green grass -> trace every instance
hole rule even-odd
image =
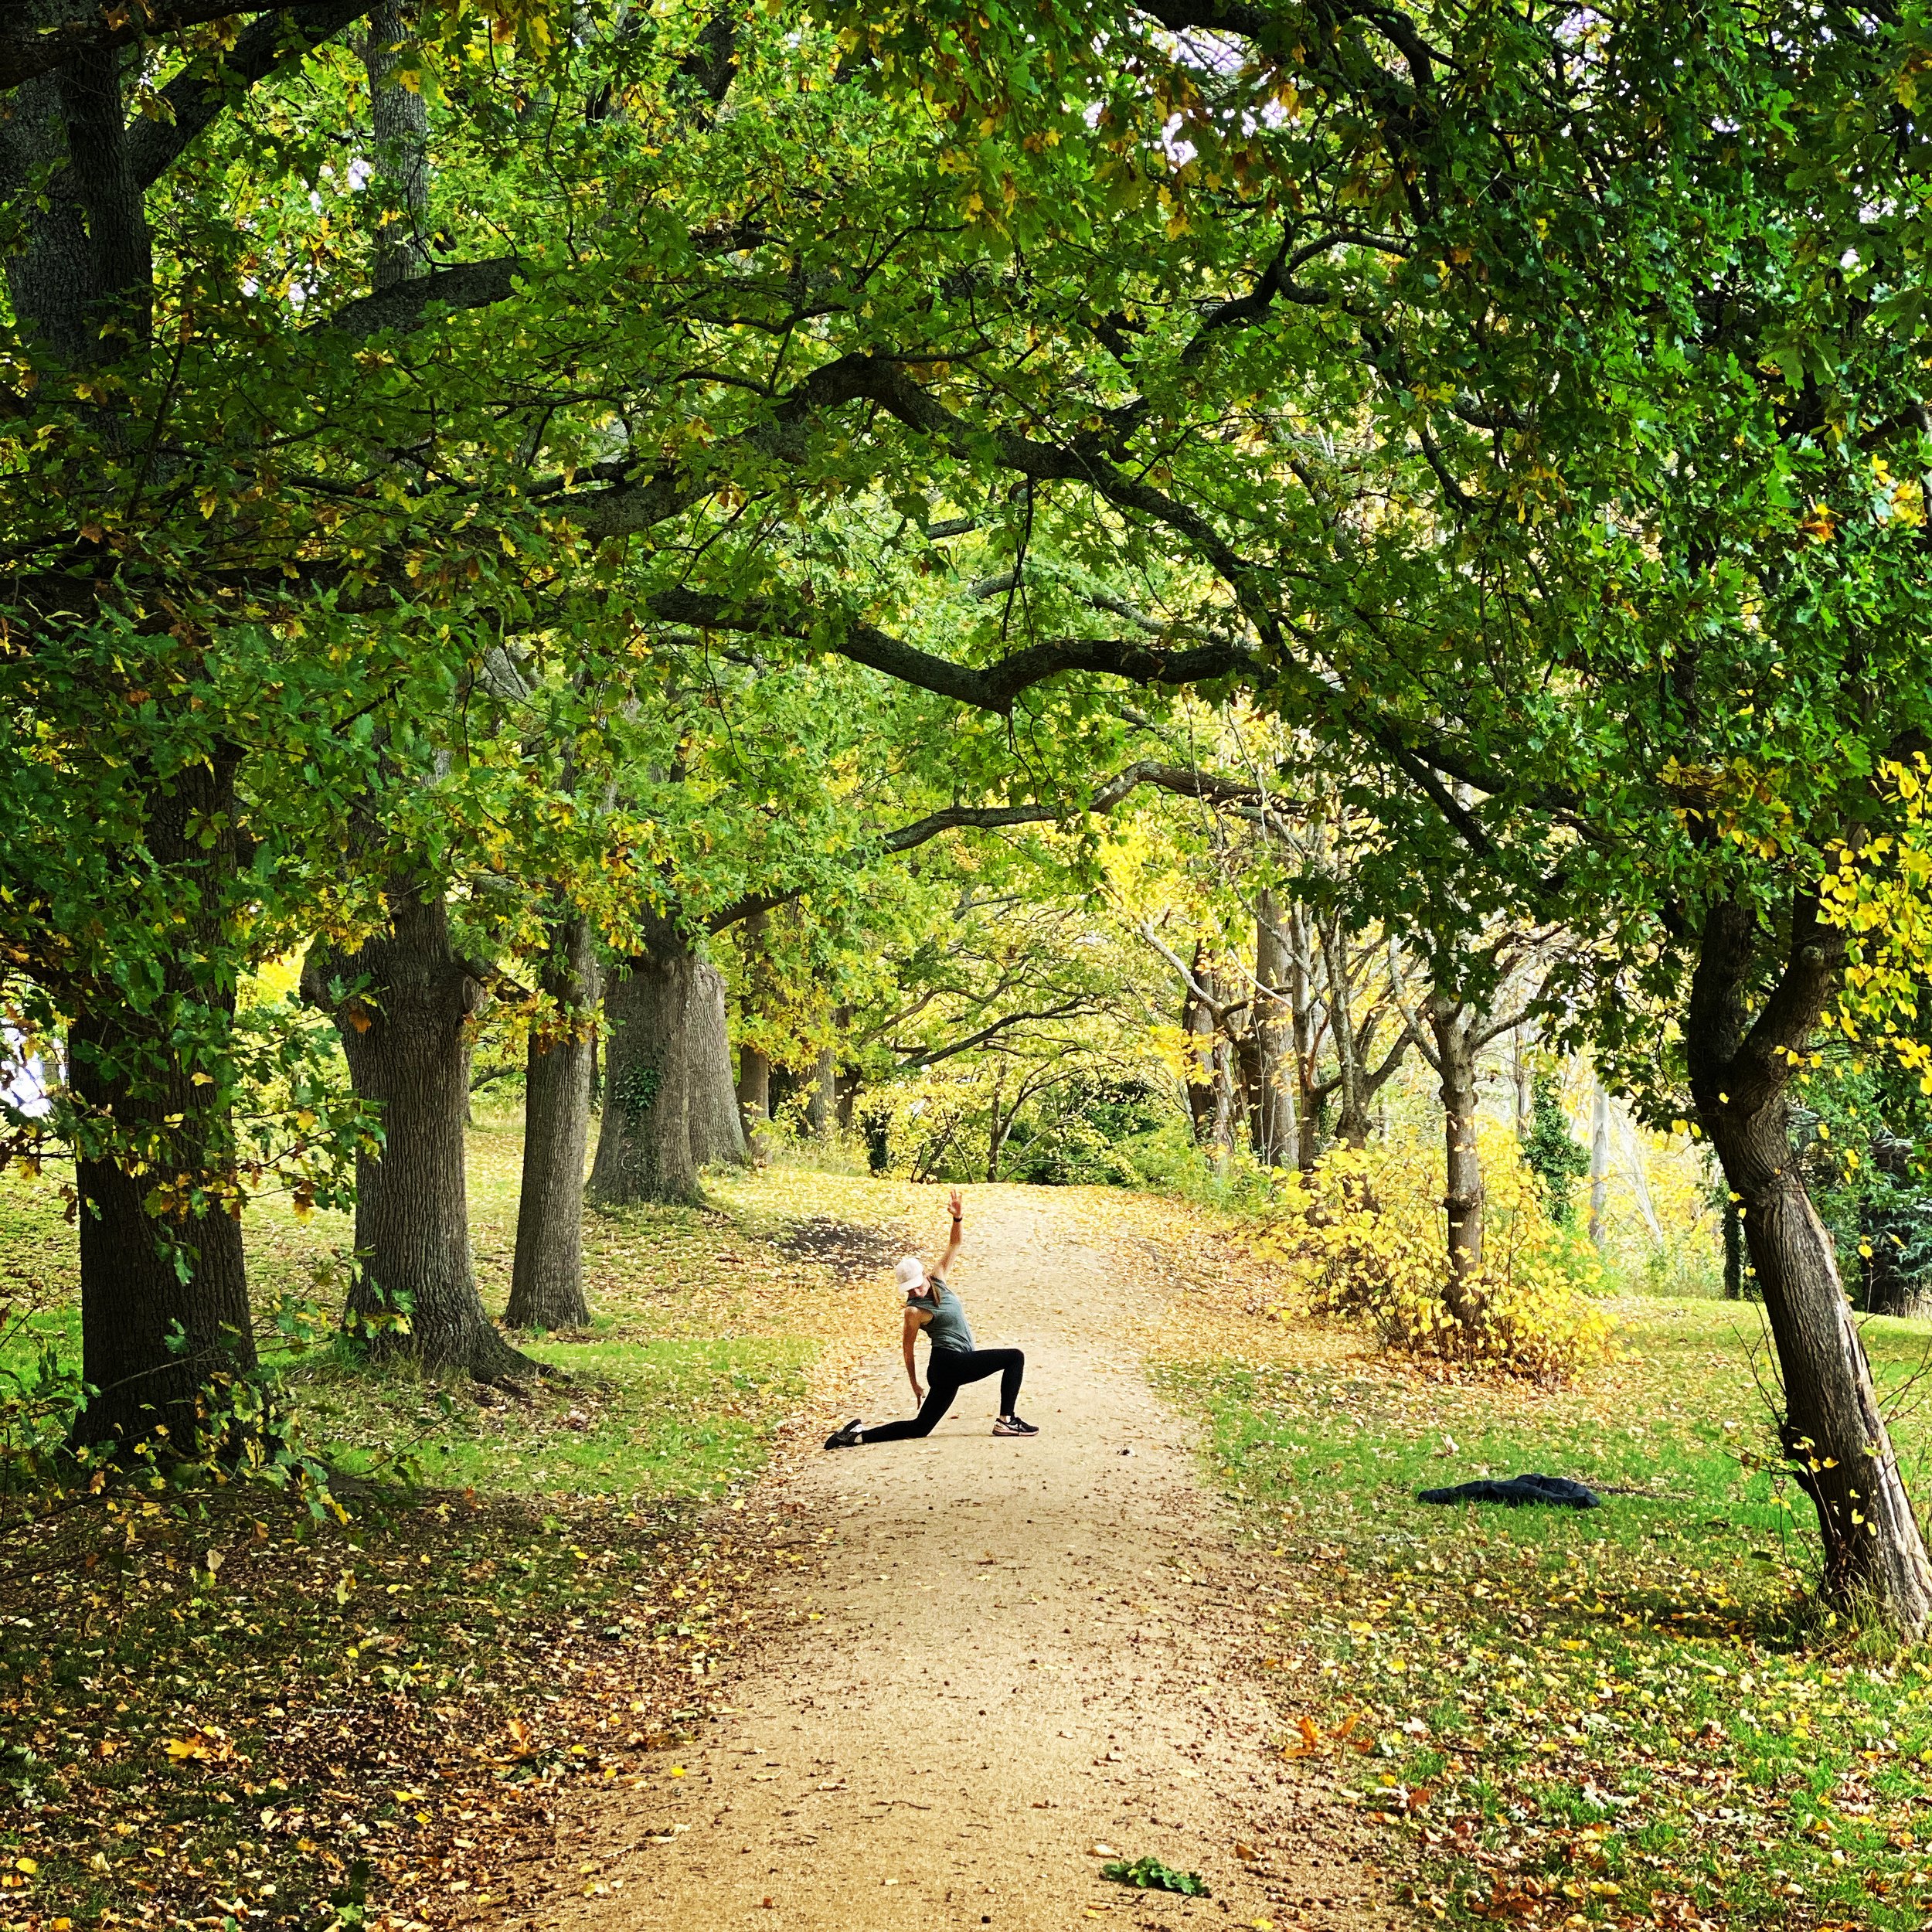
[[[1366,1808],[1411,1835],[1426,1917],[1536,1926],[1668,1923],[1922,1925],[1932,1900],[1932,1848],[1918,1845],[1932,1791],[1932,1666],[1815,1609],[1808,1505],[1740,1452],[1771,1453],[1766,1414],[1747,1362],[1757,1311],[1706,1303],[1626,1304],[1628,1358],[1561,1393],[1434,1381],[1393,1364],[1172,1368],[1163,1379],[1173,1396],[1209,1415],[1217,1479],[1283,1560],[1271,1629],[1290,1753],[1333,1758],[1340,1783]],[[1529,1470],[1578,1477],[1612,1493],[1600,1511],[1440,1509],[1414,1502],[1417,1488]],[[1923,1361],[1930,1335],[1920,1324],[1879,1321],[1866,1330],[1877,1376],[1896,1396]],[[1908,1412],[1897,1430],[1908,1468],[1923,1471],[1923,1420]]]
[[[288,1386],[308,1434],[328,1444],[335,1466],[352,1475],[389,1468],[401,1444],[427,1483],[503,1495],[711,1496],[745,1481],[763,1464],[774,1420],[801,1403],[815,1345],[805,1338],[780,1336],[716,1340],[521,1342],[525,1352],[570,1379],[537,1384],[528,1393],[479,1389],[462,1381],[438,1382],[396,1372],[378,1379],[338,1355],[290,1376]]]

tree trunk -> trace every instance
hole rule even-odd
[[[527,1051],[525,1135],[512,1287],[505,1319],[512,1328],[583,1328],[590,1318],[583,1286],[581,1226],[599,976],[590,922],[573,916],[555,926],[542,976],[543,988],[557,1004],[550,1024],[532,1030]]]
[[[83,1375],[94,1390],[73,1432],[77,1446],[114,1443],[121,1450],[159,1434],[185,1456],[203,1447],[202,1391],[253,1370],[256,1355],[239,1218],[216,1206],[172,1223],[150,1213],[155,1175],[130,1174],[121,1161],[112,1158],[77,1163]],[[162,1171],[190,1173],[210,1160],[211,1109],[195,1110],[185,1070],[158,1093],[144,1080],[140,1098],[104,1069],[121,1028],[89,1015],[73,1028],[73,1080],[77,1098],[90,1108],[112,1107],[117,1132],[138,1134],[160,1151]],[[187,1114],[179,1128],[163,1124],[177,1112]]]
[[[1337,920],[1330,920],[1318,928],[1329,989],[1328,1005],[1337,1055],[1339,1104],[1336,1128],[1337,1138],[1344,1145],[1358,1150],[1366,1146],[1371,1130],[1369,1081],[1362,1060],[1362,1041],[1355,1028],[1354,995],[1347,954],[1347,936]]]
[[[1289,956],[1274,893],[1264,889],[1257,903],[1255,977],[1257,983],[1249,1039],[1252,1046],[1250,1077],[1252,1144],[1257,1159],[1270,1167],[1281,1165],[1291,1157],[1295,1145],[1295,1107],[1284,1062],[1291,1044],[1284,1036],[1288,1019]]]
[[[1781,1444],[1817,1512],[1823,1545],[1825,1594],[1839,1608],[1871,1613],[1910,1641],[1922,1641],[1932,1625],[1932,1570],[1899,1468],[1859,1332],[1839,1277],[1834,1243],[1810,1202],[1790,1138],[1789,1068],[1808,1046],[1842,968],[1845,937],[1820,924],[1815,902],[1799,896],[1792,906],[1789,941],[1775,985],[1748,1026],[1745,995],[1761,964],[1757,909],[1736,902],[1719,902],[1706,916],[1684,1033],[1693,1097],[1731,1191],[1740,1198],[1745,1237],[1777,1352],[1786,1411],[1780,1420]]]
[[[740,1046],[736,1091],[748,1155],[761,1162],[768,1158],[774,1100],[771,1063],[767,1052],[747,1039]],[[773,995],[773,973],[766,942],[768,914],[760,910],[748,916],[739,930],[742,969],[737,991],[740,1015],[752,1027],[767,1010]]]
[[[1295,1063],[1297,1138],[1294,1160],[1300,1172],[1305,1175],[1313,1172],[1321,1151],[1322,1097],[1317,1078],[1313,961],[1306,914],[1298,906],[1290,912],[1287,929],[1289,944],[1290,1023]]]
[[[66,988],[77,1009],[70,1039],[70,1083],[84,1113],[76,1150],[83,1376],[94,1390],[73,1427],[77,1444],[117,1444],[122,1453],[155,1437],[189,1454],[211,1447],[201,1423],[202,1389],[256,1366],[240,1229],[221,1197],[233,1185],[232,1131],[218,1046],[205,1067],[186,1057],[205,1015],[225,1024],[234,1010],[226,894],[235,873],[234,781],[240,754],[226,746],[147,789],[139,849],[155,874],[129,892],[179,890],[177,960],[165,976],[162,1005],[172,1008],[174,1028],[134,1008],[111,983]],[[5,270],[16,329],[32,345],[43,381],[120,360],[148,340],[154,274],[144,195],[128,157],[127,80],[139,70],[122,47],[75,48],[56,71],[32,77],[10,93],[0,128],[0,171],[18,226],[5,253]],[[87,415],[106,454],[126,450],[128,417],[105,402]],[[76,498],[106,501],[117,488],[96,466],[75,479]],[[206,845],[190,826],[213,828]]]
[[[483,1308],[477,1289],[468,1230],[464,1127],[468,1104],[469,1019],[485,997],[482,982],[454,952],[444,896],[400,880],[389,890],[390,927],[349,956],[317,950],[304,970],[304,992],[335,1015],[355,1094],[380,1108],[382,1151],[359,1155],[355,1240],[359,1262],[349,1298],[349,1315],[377,1355],[406,1355],[431,1369],[461,1368],[485,1379],[526,1379],[536,1366],[506,1344]],[[330,982],[341,985],[349,996],[338,1002]],[[366,996],[352,991],[357,981],[369,982]]]
[[[747,1043],[740,1046],[736,1091],[748,1134],[754,1136],[760,1128],[769,1125],[770,1117],[770,1063],[768,1056],[760,1049]]]
[[[1004,1070],[996,1075],[992,1100],[985,1180],[990,1184],[997,1182],[999,1178],[999,1162],[1006,1134],[1002,1112],[1005,1074]]]
[[[694,1000],[686,1011],[697,1035],[690,1050],[692,1065],[699,1075],[692,1087],[689,1117],[693,1158],[699,1168],[712,1165],[750,1165],[750,1155],[733,1078],[729,1039],[726,993],[722,975],[709,960],[699,959],[693,978]]]
[[[1589,1209],[1588,1234],[1592,1244],[1600,1250],[1607,1238],[1606,1216],[1610,1154],[1610,1120],[1608,1094],[1599,1082],[1595,1089],[1593,1106],[1589,1180]]]
[[[835,1118],[836,1092],[836,1065],[835,1049],[828,1043],[820,1049],[815,1062],[804,1114],[807,1130],[813,1139],[824,1141],[831,1138]]]
[[[420,88],[411,88],[394,77],[412,39],[405,9],[394,0],[383,0],[369,13],[363,60],[370,88],[374,169],[364,191],[381,205],[383,213],[375,229],[372,281],[377,289],[393,287],[427,274],[429,266],[426,237],[429,180],[427,100]]]
[[[851,1133],[862,1078],[856,1066],[835,1067],[833,1084],[835,1120],[841,1134]],[[854,1019],[853,1009],[849,1005],[835,1009],[833,1022],[841,1039],[849,1039]]]
[[[1216,1172],[1224,1179],[1230,1171],[1236,1135],[1236,1120],[1240,1111],[1233,1045],[1223,1033],[1215,1041],[1213,1058],[1214,1080],[1214,1107],[1212,1148]]]
[[[1462,1003],[1437,992],[1430,997],[1426,1018],[1434,1040],[1444,1117],[1446,1182],[1444,1197],[1449,1277],[1448,1306],[1458,1321],[1470,1321],[1479,1313],[1478,1281],[1483,1261],[1485,1192],[1476,1131],[1478,1098],[1474,1017]]]
[[[596,1198],[611,1204],[686,1201],[697,1198],[700,1166],[716,1161],[747,1162],[748,1155],[731,1073],[723,982],[715,967],[695,953],[668,920],[656,920],[648,934],[648,950],[615,971],[605,994],[607,1095],[590,1186]]]
[[[12,92],[0,139],[7,149],[0,163],[22,225],[19,241],[9,250],[5,271],[16,316],[26,335],[39,338],[61,362],[76,370],[114,359],[150,333],[153,276],[151,248],[141,187],[134,177],[128,158],[125,77],[137,71],[118,46],[75,49],[57,72],[35,77]],[[120,421],[104,412],[99,420],[113,443],[125,440]],[[29,182],[43,175],[39,197],[23,199]]]
[[[239,1216],[222,1198],[223,1182],[233,1186],[231,1125],[223,1083],[187,1059],[153,1019],[130,1010],[112,988],[94,988],[69,1032],[69,1080],[86,1118],[77,1139],[83,1373],[93,1393],[73,1430],[77,1446],[114,1443],[121,1451],[157,1437],[185,1455],[214,1447],[202,1426],[202,1390],[253,1371],[257,1361]],[[236,862],[232,829],[206,849],[192,833],[199,824],[233,826],[236,761],[226,759],[185,768],[151,795],[143,841],[148,855],[164,871],[192,881],[203,912],[182,931],[183,951],[211,957],[218,946],[222,895]],[[196,1005],[232,1019],[234,985],[226,976],[199,986],[180,973],[171,990],[184,1009]]]
[[[1187,1037],[1185,1083],[1187,1100],[1196,1144],[1206,1148],[1214,1144],[1216,1099],[1215,1060],[1216,1019],[1211,1006],[1190,986],[1184,996],[1180,1025]],[[1204,944],[1196,944],[1191,969],[1193,983],[1211,994],[1213,983]]]
[[[768,1055],[748,1043],[740,1046],[736,1091],[746,1140],[747,1158],[757,1165],[768,1163],[770,1151],[771,1069]]]

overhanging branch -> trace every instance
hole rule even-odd
[[[1203,682],[1261,668],[1257,655],[1239,643],[1217,642],[1178,651],[1161,648],[1141,638],[1061,638],[1028,647],[982,670],[927,652],[859,619],[818,617],[809,625],[793,613],[766,600],[733,598],[681,589],[659,593],[648,600],[651,613],[665,621],[708,629],[777,635],[815,645],[896,679],[978,709],[1004,715],[1025,690],[1064,673],[1083,671],[1117,676],[1141,685]]]
[[[239,15],[257,15],[283,9],[235,4],[233,0],[174,0],[174,3],[142,6],[135,0],[110,0],[110,3],[78,9],[71,20],[38,32],[21,17],[25,8],[12,9],[12,17],[0,27],[0,90],[9,90],[35,77],[55,71],[79,53],[124,46],[141,39],[159,39],[184,29]]]

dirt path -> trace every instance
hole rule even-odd
[[[1279,1726],[1251,1672],[1264,1643],[1233,1546],[1199,1485],[1185,1429],[1151,1396],[1138,1363],[1118,1342],[1135,1310],[1101,1257],[1057,1234],[1033,1195],[976,1190],[968,1253],[954,1274],[981,1346],[1021,1345],[1029,1362],[1022,1409],[1043,1431],[1029,1441],[992,1437],[996,1383],[970,1387],[929,1440],[818,1456],[787,1494],[836,1532],[820,1577],[794,1583],[823,1617],[802,1639],[764,1653],[736,1692],[737,1708],[644,1788],[594,1799],[560,1821],[560,1890],[578,1893],[591,1866],[607,1895],[557,1896],[539,1916],[545,1929],[864,1932],[985,1925],[1021,1932],[1100,1921],[1151,1927],[1262,1923],[1349,1931],[1396,1925],[1348,1816],[1302,1769],[1267,1747]],[[1214,1893],[1202,1902],[1100,1882],[1096,1842],[1202,1873]],[[887,1420],[909,1406],[896,1345],[864,1372],[849,1412]],[[894,1326],[889,1290],[881,1288],[882,1329]]]

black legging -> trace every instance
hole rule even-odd
[[[862,1440],[866,1444],[926,1437],[947,1413],[960,1386],[998,1373],[1002,1376],[999,1414],[1005,1416],[1013,1413],[1024,1371],[1024,1352],[1014,1348],[967,1352],[932,1349],[927,1363],[927,1394],[916,1417],[862,1430]]]

